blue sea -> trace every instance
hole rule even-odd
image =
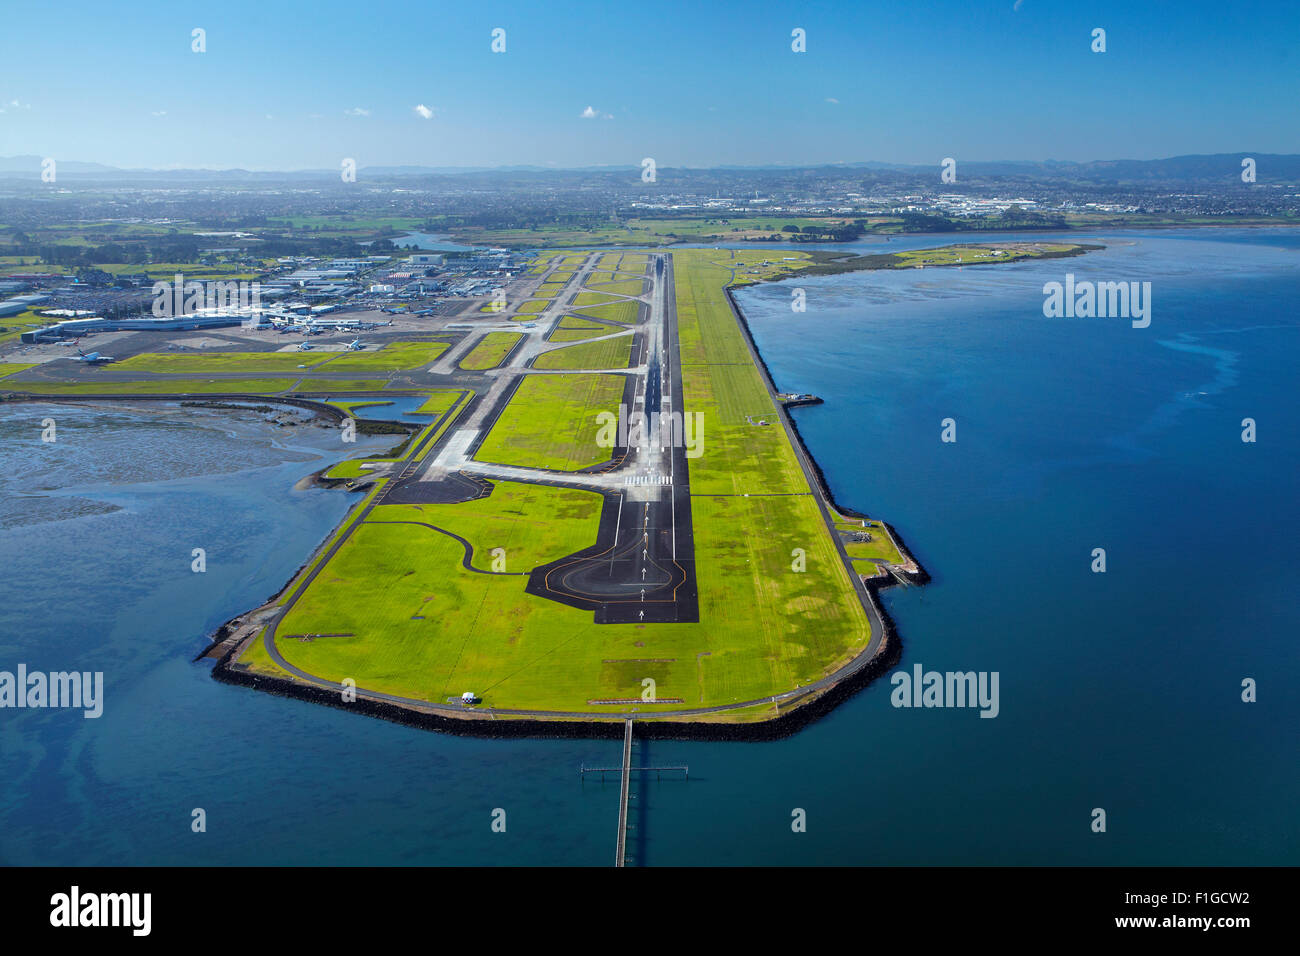
[[[751,286],[736,295],[779,388],[826,399],[793,415],[840,504],[891,521],[934,579],[928,586],[885,593],[904,645],[899,668],[999,673],[999,716],[986,720],[973,708],[894,708],[888,681],[878,681],[796,736],[770,743],[637,742],[638,762],[690,765],[690,781],[645,779],[634,784],[632,864],[1300,864],[1294,808],[1300,793],[1298,752],[1300,512],[1295,499],[1300,423],[1295,384],[1300,348],[1300,230],[1214,230],[1098,233],[1105,250],[1082,257],[996,266],[858,273]],[[104,670],[106,703],[98,721],[71,711],[0,711],[0,862],[72,864],[610,864],[615,841],[617,781],[580,780],[579,765],[618,763],[618,741],[476,740],[424,732],[213,682],[197,655],[215,626],[275,592],[356,501],[343,491],[294,490],[299,478],[346,455],[326,440],[133,411],[0,405],[0,668]],[[1151,282],[1151,326],[1140,330],[1123,318],[1044,318],[1044,282],[1075,280]],[[856,246],[872,252],[943,244],[948,237],[910,237]],[[41,418],[61,422],[56,445],[39,442]],[[206,548],[207,572],[190,571],[192,548]],[[790,311],[793,287],[806,290],[807,312]],[[191,832],[193,809],[206,811],[207,832]],[[942,420],[954,420],[956,442],[941,442]],[[495,809],[506,810],[506,833],[491,830]],[[1255,420],[1256,442],[1241,441],[1245,418]],[[806,812],[806,833],[791,830],[794,810]],[[1095,809],[1106,811],[1106,832],[1092,832]],[[1106,572],[1092,571],[1096,548],[1105,549]],[[1242,701],[1245,679],[1255,681],[1257,701]]]

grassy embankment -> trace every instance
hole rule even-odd
[[[521,333],[503,332],[490,332],[481,339],[468,354],[463,357],[459,363],[461,369],[475,371],[489,370],[498,367],[521,338]]]
[[[534,360],[533,367],[548,370],[606,369],[628,368],[633,340],[632,335],[622,335],[584,344],[570,346],[545,353]]]
[[[41,395],[97,395],[134,394],[149,395],[229,393],[270,395],[289,391],[295,383],[296,379],[256,378],[251,379],[235,378],[200,380],[175,378],[131,381],[115,381],[107,380],[70,383],[36,382],[10,383],[12,389]]]
[[[531,375],[525,377],[474,456],[481,462],[572,471],[609,460],[611,449],[598,447],[596,417],[602,411],[617,411],[623,392],[623,376],[575,373],[571,375]]]
[[[637,302],[629,300],[622,300],[617,302],[601,305],[589,305],[579,309],[582,316],[602,321],[607,321],[626,325],[635,323],[637,318],[639,306]]]

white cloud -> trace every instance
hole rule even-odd
[[[419,104],[414,107],[414,112],[418,114],[422,119],[428,120],[432,118],[434,114],[434,110],[423,104]]]
[[[581,118],[588,119],[592,119],[598,117],[598,112],[593,106],[588,106],[581,112]]]
[[[836,98],[832,97],[827,97],[825,101],[826,102],[831,104],[838,105],[840,101]]]
[[[163,110],[161,111],[152,111],[150,115],[154,117],[162,117],[167,115],[167,111]]]
[[[370,116],[370,110],[358,107],[346,110],[345,111],[345,115],[362,117],[366,117]]]

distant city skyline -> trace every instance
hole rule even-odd
[[[632,8],[583,3],[436,9],[410,2],[357,5],[328,2],[308,8],[237,0],[217,7],[180,8],[161,2],[134,3],[124,10],[79,1],[61,7],[58,20],[32,6],[10,8],[0,51],[7,68],[0,80],[0,156],[32,154],[126,168],[191,168],[281,171],[335,168],[345,156],[363,167],[635,166],[648,156],[664,167],[797,166],[874,161],[924,166],[952,155],[960,161],[1150,159],[1243,150],[1300,154],[1300,124],[1295,123],[1300,74],[1290,42],[1300,24],[1300,10],[1282,3],[1182,3],[1175,9],[1107,2],[1063,9],[1040,0],[1007,0],[974,8],[959,2],[876,5],[845,11],[767,3],[704,6],[675,2]],[[794,29],[806,31],[806,53],[792,51]],[[1095,28],[1105,29],[1106,52],[1093,52]],[[201,29],[206,52],[192,52],[194,29]]]

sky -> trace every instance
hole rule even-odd
[[[1072,0],[908,0],[801,3],[740,2],[546,3],[229,0],[205,3],[71,0],[53,5],[9,1],[0,20],[0,157],[30,154],[134,168],[333,169],[350,157],[360,166],[636,166],[647,156],[663,167],[854,162],[939,163],[943,158],[1048,160],[1139,159],[1218,152],[1300,153],[1300,4],[1285,0],[1076,2]],[[1095,28],[1105,29],[1106,51],[1092,52]],[[805,30],[806,52],[792,51],[794,29]],[[206,52],[192,51],[195,28],[205,30]],[[505,52],[491,50],[495,28],[505,30]]]

